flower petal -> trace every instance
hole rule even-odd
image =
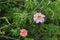
[[[44,22],[44,18],[41,18],[40,21],[42,24]]]

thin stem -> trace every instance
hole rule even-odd
[[[37,5],[34,9],[34,11],[41,5],[44,0],[43,0],[40,2],[41,3]]]
[[[4,3],[15,2],[11,0],[6,0],[8,1],[0,2],[0,4]],[[19,1],[23,1],[21,0],[15,0],[16,2]]]
[[[1,38],[11,39],[14,40],[18,40],[18,39],[6,36],[0,35]]]
[[[1,17],[0,19],[5,19],[8,24],[11,25],[7,18],[8,17]]]
[[[52,13],[52,20],[54,16],[54,11],[50,8],[48,8]]]

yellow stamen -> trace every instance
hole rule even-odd
[[[38,16],[38,18],[39,20],[41,16]]]

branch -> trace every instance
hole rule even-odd
[[[1,38],[11,39],[14,40],[18,40],[18,39],[6,36],[0,35]]]
[[[5,17],[1,17],[0,19],[5,19],[8,24],[11,25],[7,18]]]

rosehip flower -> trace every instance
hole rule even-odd
[[[26,37],[28,35],[28,31],[26,29],[22,29],[21,31],[20,29],[20,36]]]
[[[36,13],[34,16],[34,18],[33,18],[36,23],[43,23],[44,21],[44,17],[46,16],[40,13]]]

